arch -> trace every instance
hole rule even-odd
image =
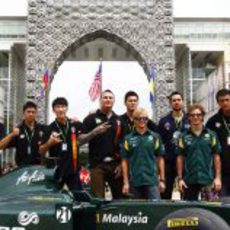
[[[52,74],[53,76],[55,75],[57,71],[59,66],[65,61],[67,57],[73,49],[77,49],[86,44],[95,40],[99,38],[102,38],[106,40],[114,43],[121,47],[130,53],[134,58],[142,67],[144,71],[147,76],[149,75],[149,71],[147,67],[147,63],[146,62],[139,52],[133,46],[117,35],[112,33],[105,30],[98,30],[84,35],[71,44],[67,47],[64,48],[62,52],[57,59],[53,68]]]
[[[38,103],[38,113],[40,121],[45,121],[46,117],[47,95],[43,98],[38,98],[40,77],[42,73],[37,70],[38,65],[43,68],[48,64],[53,75],[68,53],[73,46],[79,47],[83,44],[98,37],[102,37],[108,40],[119,44],[119,46],[129,49],[132,54],[144,69],[146,74],[153,67],[155,71],[156,79],[155,83],[156,109],[154,112],[158,118],[167,111],[168,104],[167,99],[167,94],[175,88],[175,63],[174,56],[173,31],[172,0],[141,0],[123,1],[113,0],[109,1],[105,0],[71,0],[67,1],[61,0],[28,0],[28,30],[26,48],[26,57],[25,100],[32,99]]]

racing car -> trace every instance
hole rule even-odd
[[[54,178],[54,169],[47,168],[44,166],[31,166],[18,168],[0,177],[0,230],[55,230],[76,230],[113,229],[119,230],[126,229],[157,230],[168,229],[207,229],[224,230],[230,229],[230,203],[227,198],[224,202],[198,202],[146,200],[120,200],[108,201],[91,196],[88,191],[77,191],[71,192],[65,189],[60,191],[56,189]]]

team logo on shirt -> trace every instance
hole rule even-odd
[[[138,144],[138,139],[135,137],[134,137],[130,139],[130,144],[132,147],[136,147]]]
[[[221,127],[221,123],[217,122],[215,123],[215,127],[220,128]]]
[[[188,135],[185,137],[185,141],[186,145],[191,145],[192,143],[193,138],[192,135]]]
[[[95,120],[96,124],[99,124],[103,121],[101,119],[97,118]]]
[[[185,128],[188,129],[190,128],[190,124],[185,124]]]
[[[21,134],[20,137],[20,139],[24,139],[25,138],[25,134]]]
[[[149,136],[148,139],[150,141],[154,140],[153,139],[153,136]]]
[[[71,133],[76,133],[76,128],[75,127],[71,127]]]
[[[210,138],[210,134],[206,133],[208,134],[205,134],[204,138],[205,137],[206,140],[207,138],[209,141]]]
[[[39,136],[42,137],[44,133],[43,131],[39,131]]]
[[[169,130],[171,125],[170,124],[168,121],[167,124],[166,122],[164,126],[166,130]]]

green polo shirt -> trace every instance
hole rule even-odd
[[[121,152],[121,157],[129,159],[130,180],[132,185],[136,187],[147,185],[157,185],[158,183],[157,164],[156,157],[165,154],[164,145],[163,147],[162,142],[160,136],[154,132],[148,130],[142,135],[137,132],[134,129],[129,135],[125,136],[125,140],[122,145]]]
[[[215,133],[208,129],[204,128],[202,132],[199,136],[195,135],[191,130],[186,131],[179,139],[179,145],[177,150],[177,154],[184,156],[184,173],[183,177],[187,185],[198,184],[205,185],[209,185],[213,183],[214,177],[213,158],[213,154],[219,154],[221,150],[220,144],[218,139]]]

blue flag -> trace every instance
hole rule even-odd
[[[150,72],[149,79],[150,95],[150,101],[153,105],[154,104],[156,99],[155,96],[155,74],[154,69],[155,68],[151,67]]]

